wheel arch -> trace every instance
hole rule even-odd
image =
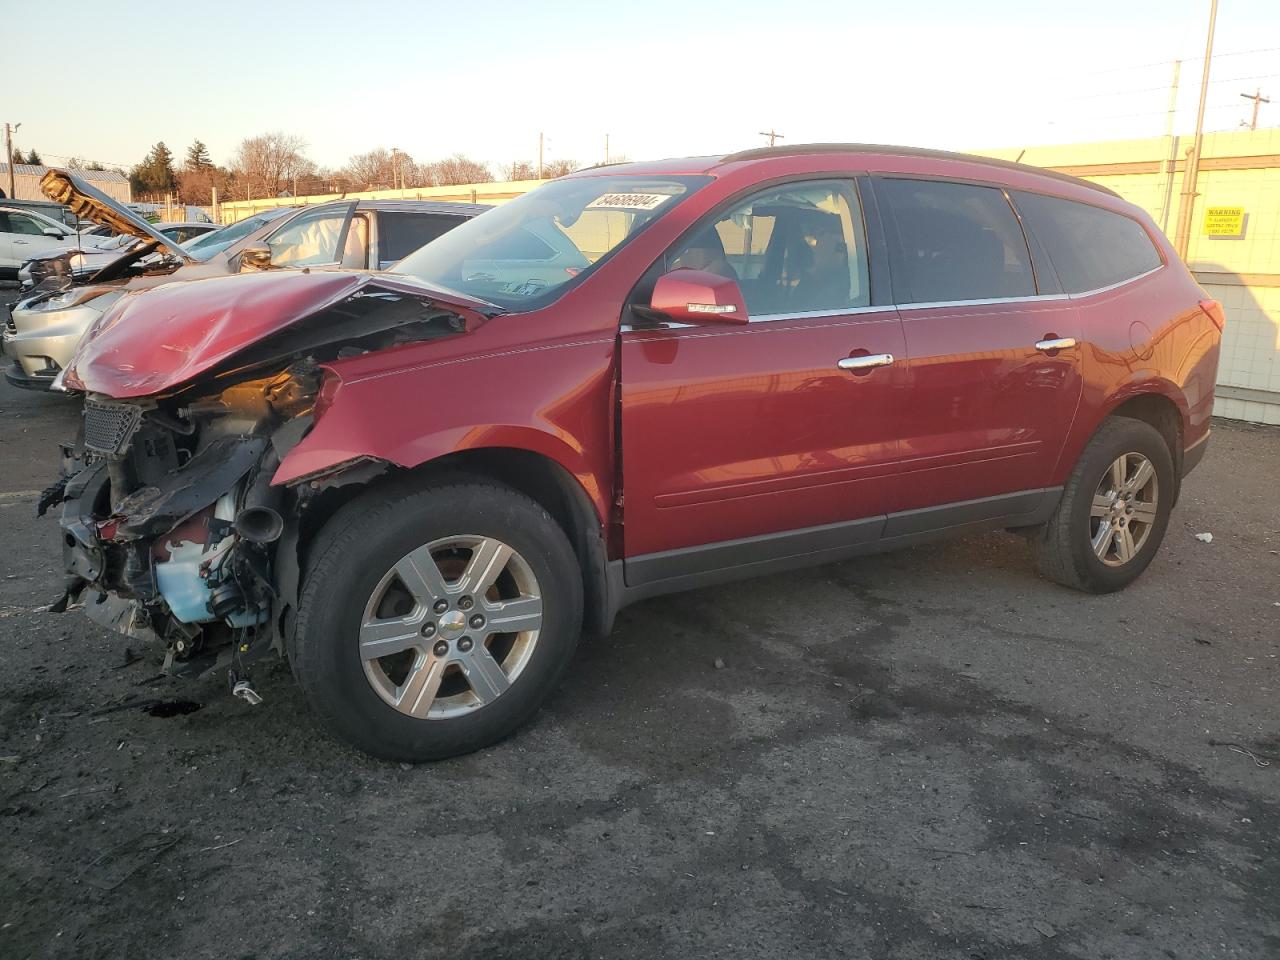
[[[317,494],[300,520],[299,543],[303,569],[308,546],[322,527],[346,503],[373,490],[420,489],[442,481],[469,477],[496,481],[521,492],[542,506],[565,532],[582,571],[585,608],[584,629],[591,635],[607,634],[611,619],[606,574],[607,562],[605,524],[593,500],[580,481],[567,467],[545,453],[517,447],[487,446],[456,450],[407,468],[388,463],[385,469],[364,481],[331,486]]]
[[[1117,417],[1126,417],[1147,423],[1159,432],[1166,442],[1174,468],[1175,484],[1175,503],[1180,488],[1188,412],[1186,398],[1176,385],[1166,380],[1153,378],[1128,383],[1113,393],[1102,407],[1099,415],[1088,423],[1088,428],[1074,431],[1070,447],[1058,465],[1062,483],[1074,469],[1089,441],[1106,422]]]

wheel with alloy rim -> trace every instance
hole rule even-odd
[[[1121,589],[1139,576],[1153,559],[1163,539],[1167,526],[1175,487],[1171,453],[1163,436],[1151,424],[1118,416],[1105,422],[1087,445],[1066,486],[1056,512],[1032,539],[1038,570],[1048,578],[1073,588],[1099,593]]]
[[[402,760],[437,759],[475,750],[510,734],[530,716],[557,685],[571,659],[582,625],[582,575],[564,532],[538,504],[510,488],[479,480],[438,486],[397,496],[366,494],[341,509],[321,531],[310,554],[290,656],[294,672],[312,706],[331,730],[356,746],[378,756]]]
[[[542,600],[538,582],[525,558],[499,539],[472,535],[435,540],[403,556],[380,580],[366,604],[360,631],[360,653],[367,679],[381,698],[401,713],[423,719],[449,719],[486,706],[505,693],[530,662],[538,641],[542,620]]]
[[[1159,498],[1159,485],[1154,466],[1142,453],[1128,452],[1116,458],[1103,476],[1094,494],[1090,517],[1090,543],[1097,557],[1107,566],[1120,567],[1132,561],[1149,541],[1158,516]]]

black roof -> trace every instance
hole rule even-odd
[[[723,157],[723,163],[818,153],[873,154],[961,161],[1032,174],[1087,187],[1112,196],[1120,196],[1105,186],[1045,168],[999,159],[963,153],[926,148],[873,144],[847,143],[812,143],[757,148],[738,152]]]

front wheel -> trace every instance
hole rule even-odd
[[[1153,559],[1165,534],[1176,490],[1171,453],[1162,435],[1148,423],[1118,416],[1104,423],[1087,445],[1068,482],[1055,513],[1031,540],[1038,570],[1045,577],[1069,587],[1095,593],[1107,593],[1122,589],[1138,577]]]
[[[366,752],[387,759],[421,761],[473,752],[510,734],[530,717],[557,685],[571,661],[582,628],[582,577],[574,554],[561,528],[536,502],[509,488],[478,479],[442,485],[397,496],[368,493],[341,509],[322,531],[311,551],[290,658],[295,676],[312,706],[333,733]]]

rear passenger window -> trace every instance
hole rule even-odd
[[[1013,197],[1023,218],[1049,257],[1066,292],[1079,293],[1112,285],[1148,272],[1161,265],[1160,255],[1142,226],[1128,217],[1079,202],[1018,191]]]
[[[396,262],[447,232],[464,221],[459,217],[387,212],[380,212],[378,216],[379,232],[379,260],[383,266]]]
[[[877,181],[877,191],[886,198],[897,226],[899,243],[890,256],[897,290],[899,279],[909,292],[903,303],[941,302],[1030,296],[1036,293],[1029,252],[1019,222],[1001,190],[960,183],[885,178]]]

